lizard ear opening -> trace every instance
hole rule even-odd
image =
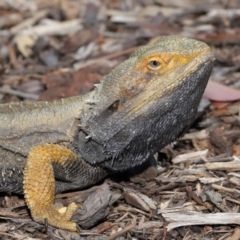
[[[98,117],[100,118],[98,119],[106,119],[112,115],[116,112],[117,112],[121,109],[121,105],[120,100],[116,100],[115,102],[110,105],[110,106],[100,113]]]
[[[121,107],[120,104],[120,100],[118,100],[114,102],[108,109],[111,113],[113,113],[119,111]]]

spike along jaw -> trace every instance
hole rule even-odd
[[[172,36],[167,37],[161,37],[158,41],[151,45],[140,48],[134,52],[128,60],[121,64],[104,78],[101,87],[98,91],[97,97],[99,101],[96,105],[86,111],[81,119],[81,125],[79,134],[78,147],[80,154],[85,160],[91,164],[100,166],[113,171],[121,171],[133,167],[142,163],[151,155],[173,141],[181,134],[184,129],[194,121],[197,112],[197,108],[208,80],[213,64],[214,59],[210,48],[204,43],[191,39]]]

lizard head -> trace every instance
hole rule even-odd
[[[173,141],[195,120],[199,103],[207,83],[214,62],[214,58],[210,48],[204,43],[196,40],[173,36],[160,37],[155,43],[137,49],[130,57],[130,58],[121,64],[105,77],[99,87],[96,91],[94,96],[96,104],[89,107],[84,111],[82,116],[79,137],[79,149],[80,153],[87,162],[105,167],[117,171],[126,169],[142,163],[151,155]]]

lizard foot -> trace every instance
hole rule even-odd
[[[33,148],[30,150],[24,172],[24,180],[23,184],[25,199],[28,207],[34,220],[41,223],[47,222],[51,225],[55,227],[64,229],[72,231],[78,231],[78,225],[74,222],[70,221],[71,218],[81,206],[80,204],[72,203],[66,207],[58,209],[54,206],[55,186],[54,173],[52,165],[53,161],[63,165],[70,160],[76,161],[77,159],[76,155],[73,152],[66,148],[59,145],[53,144],[44,144]]]

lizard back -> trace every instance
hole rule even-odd
[[[26,103],[22,103],[0,104],[0,164],[6,165],[6,163],[16,162],[23,160],[28,153],[30,148],[31,148],[42,143],[69,143],[73,138],[74,133],[77,127],[77,118],[80,114],[82,101],[82,95],[77,97],[74,97],[51,102],[42,102],[34,103],[30,102]]]

